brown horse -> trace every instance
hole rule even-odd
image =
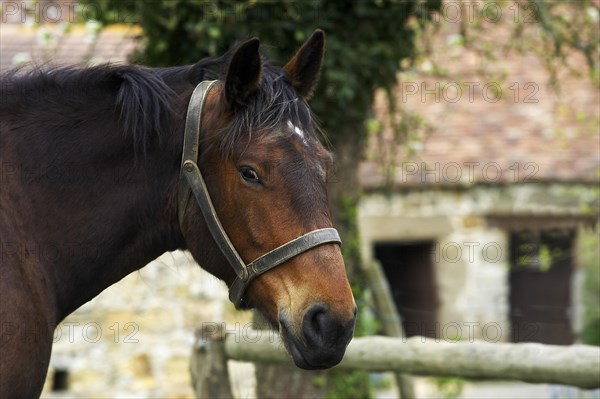
[[[236,279],[243,282],[237,291],[236,306],[255,307],[278,325],[287,349],[297,366],[307,369],[326,368],[339,363],[353,332],[356,309],[327,207],[326,181],[332,158],[319,142],[312,116],[306,104],[319,75],[325,38],[317,30],[284,68],[275,67],[261,58],[258,39],[243,42],[221,57],[201,60],[192,66],[146,69],[134,65],[15,70],[0,77],[0,398],[33,397],[40,394],[49,363],[53,331],[63,318],[109,286],[169,250],[188,249],[198,263],[231,286]],[[186,111],[196,85],[207,80],[218,80],[204,92],[200,108],[190,108],[192,117],[202,110],[197,157],[188,166],[197,165],[206,183],[216,219],[232,244],[225,248],[210,229],[192,182],[181,178]],[[300,239],[277,253],[280,265],[248,274],[233,268],[225,252],[237,253],[244,265],[309,232],[308,239]],[[191,199],[181,206],[181,186]],[[298,241],[312,241],[295,252]],[[330,239],[319,238],[324,231]]]

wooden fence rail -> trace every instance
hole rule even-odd
[[[508,343],[466,342],[436,342],[433,338],[413,337],[407,339],[375,336],[352,339],[345,356],[338,368],[372,371],[391,371],[424,376],[451,376],[478,379],[516,380],[533,383],[546,383],[570,385],[586,389],[600,388],[600,348],[586,345],[556,346],[533,343],[512,344]],[[242,361],[284,363],[291,362],[277,336],[271,332],[258,331],[248,331],[242,336],[234,334],[225,336],[224,349],[227,358]]]

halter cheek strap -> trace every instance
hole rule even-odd
[[[209,230],[215,242],[237,275],[229,290],[229,299],[235,304],[236,308],[246,308],[243,297],[248,286],[253,279],[300,254],[318,246],[329,243],[342,244],[338,232],[333,228],[327,228],[311,231],[276,248],[246,265],[236,250],[220,222],[201,172],[197,164],[200,128],[203,104],[210,89],[216,81],[203,81],[196,87],[191,97],[187,113],[184,135],[184,144],[178,191],[178,215],[180,226],[183,232],[184,217],[192,192],[196,200]]]

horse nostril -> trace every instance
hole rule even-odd
[[[308,343],[314,345],[335,345],[339,339],[346,335],[347,325],[341,323],[337,316],[328,310],[325,304],[318,303],[312,306],[305,314],[303,322],[303,332]]]
[[[304,316],[304,321],[303,325],[304,335],[307,339],[308,342],[314,343],[322,343],[324,335],[327,335],[327,310],[324,304],[316,304],[309,309]]]
[[[352,338],[356,316],[356,311],[352,308],[339,313],[332,311],[326,303],[318,302],[309,307],[303,315],[300,328],[292,331],[289,320],[284,313],[280,318],[283,334],[286,339],[288,350],[299,367],[307,369],[327,368],[339,363],[345,353],[345,349]],[[348,310],[353,310],[355,314],[349,314]]]

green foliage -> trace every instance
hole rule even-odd
[[[357,215],[358,199],[356,196],[348,195],[343,195],[339,200],[339,218],[338,222],[342,225],[342,229],[346,232],[344,239],[344,244],[342,247],[342,252],[344,259],[348,261],[352,265],[359,265],[361,258],[359,236],[358,237]]]
[[[441,398],[448,399],[454,399],[460,397],[465,383],[464,379],[453,377],[438,377],[434,378],[431,378]]]
[[[541,271],[546,272],[551,268],[552,264],[553,256],[551,253],[551,251],[547,245],[541,245],[540,248],[538,260],[539,260],[539,266]]]
[[[325,396],[325,399],[368,399],[372,398],[369,388],[369,384],[370,378],[369,373],[360,371],[349,372],[335,369],[332,372],[332,385]]]
[[[358,200],[356,196],[344,195],[339,200],[340,215],[339,222],[346,233],[342,250],[346,265],[359,265],[361,260],[359,234],[357,223],[357,208]],[[327,392],[326,398],[348,398],[365,399],[371,397],[369,386],[369,373],[358,371],[347,372],[333,371],[331,384]],[[354,336],[365,336],[373,333],[378,330],[377,320],[364,310],[369,309],[366,302],[364,278],[360,267],[354,267],[353,276],[350,280],[352,291],[359,310],[356,322]]]
[[[222,54],[235,42],[256,35],[264,41],[267,55],[280,64],[287,62],[299,45],[318,27],[327,33],[326,54],[320,84],[310,106],[319,117],[333,144],[347,135],[366,135],[363,123],[369,116],[375,88],[394,86],[401,61],[414,55],[414,26],[404,23],[412,16],[427,18],[432,10],[439,9],[441,0],[416,1],[388,0],[352,2],[348,1],[240,1],[224,0],[215,2],[178,0],[157,0],[146,2],[122,2],[118,0],[92,0],[104,11],[102,23],[115,22],[116,15],[137,20],[143,29],[146,45],[140,57],[143,63],[156,66],[169,66],[195,62],[204,57]]]
[[[375,390],[389,390],[394,388],[395,382],[395,375],[390,372],[373,372],[370,376],[371,387]]]
[[[591,231],[581,230],[579,233],[578,246],[577,251],[579,263],[583,269],[584,274],[583,291],[583,303],[584,307],[583,324],[581,335],[582,342],[591,345],[600,346],[600,256],[599,251],[600,245],[597,231]]]
[[[327,379],[323,376],[318,376],[313,379],[313,385],[318,388],[325,388],[327,384]]]

